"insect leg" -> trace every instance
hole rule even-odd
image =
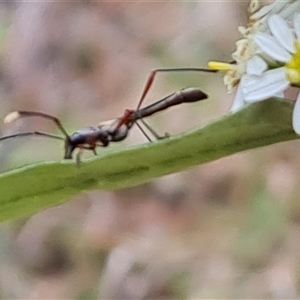
[[[162,68],[158,69],[155,69],[151,71],[150,75],[149,75],[145,85],[140,99],[138,103],[137,109],[139,109],[142,103],[151,87],[153,83],[155,77],[157,73],[162,72],[176,72],[185,71],[183,72],[192,71],[201,72],[216,73],[217,71],[218,70],[214,70],[202,68]]]

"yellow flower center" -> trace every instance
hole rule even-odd
[[[287,72],[286,70],[288,80],[293,84],[300,84],[300,40],[296,40],[295,42],[295,46],[296,52],[292,55],[292,59],[288,62],[286,64]]]

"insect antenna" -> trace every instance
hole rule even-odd
[[[62,125],[60,120],[54,116],[39,112],[27,111],[15,111],[13,112],[8,114],[4,119],[4,124],[8,124],[13,122],[20,118],[27,117],[40,117],[48,119],[53,121],[62,133],[68,138],[70,137]],[[41,133],[43,134],[36,134],[39,135],[48,135],[45,133]],[[50,134],[47,136],[52,137],[54,137]]]
[[[60,136],[53,135],[46,133],[38,131],[30,131],[32,132],[27,132],[15,134],[2,137],[0,137],[0,141],[2,141],[8,139],[19,137],[28,136],[42,136],[50,138],[64,140],[64,138]]]

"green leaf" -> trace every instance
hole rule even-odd
[[[228,115],[198,130],[151,143],[146,144],[120,151],[113,151],[107,154],[96,157],[83,162],[80,168],[76,167],[74,161],[68,162],[64,161],[58,162],[42,163],[25,167],[0,175],[0,221],[8,220],[30,215],[43,209],[63,203],[76,194],[93,189],[103,189],[108,190],[128,187],[147,182],[157,177],[172,173],[181,171],[187,168],[245,150],[298,138],[291,127],[292,103],[275,99],[271,99],[250,105],[236,113]]]

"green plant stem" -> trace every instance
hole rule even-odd
[[[128,187],[150,181],[154,178],[184,170],[190,167],[217,159],[242,151],[298,138],[291,127],[292,104],[286,101],[272,99],[248,106],[236,113],[228,115],[198,130],[120,151],[116,151],[84,161],[81,167],[77,168],[74,162],[59,162],[41,163],[25,167],[0,175],[0,221],[8,220],[30,215],[48,207],[58,205],[68,200],[72,196],[85,191],[96,189],[110,190]]]

